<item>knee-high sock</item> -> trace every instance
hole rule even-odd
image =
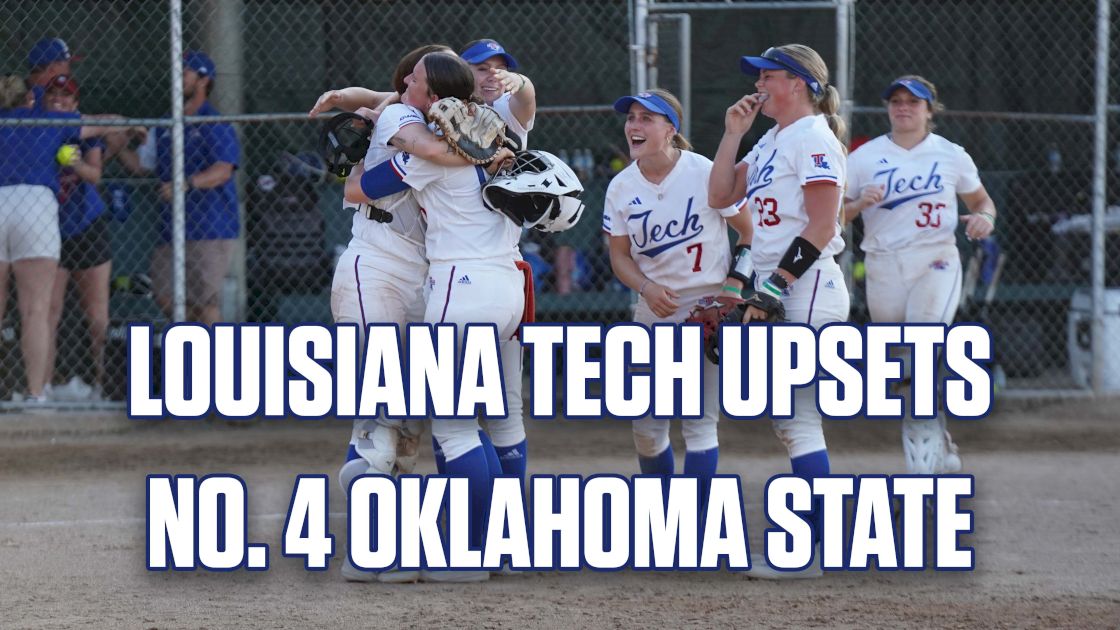
[[[461,456],[446,462],[447,475],[469,478],[471,522],[470,544],[476,548],[481,548],[487,524],[488,512],[491,500],[493,479],[485,451],[485,447],[479,446]]]
[[[495,447],[502,471],[502,474],[520,477],[524,482],[527,469],[527,440],[523,440],[519,443],[511,446],[503,447]]]
[[[499,475],[503,474],[502,467],[499,459],[499,455],[495,448],[489,435],[481,429],[478,434],[486,456],[488,467],[491,477],[495,477]]]
[[[812,483],[813,478],[824,476],[830,474],[830,464],[827,450],[820,450],[797,457],[791,458],[792,473]],[[820,501],[814,497],[812,512],[807,516],[814,530],[814,540],[820,540]]]
[[[645,474],[669,476],[674,473],[674,453],[670,444],[666,449],[656,456],[650,457],[639,456],[639,461],[641,472]]]
[[[718,463],[719,449],[715,447],[704,451],[686,451],[684,463],[684,475],[697,477],[698,481],[699,503],[702,515],[707,500],[712,478],[716,472]]]

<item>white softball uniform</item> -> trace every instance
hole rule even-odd
[[[752,259],[756,272],[756,289],[760,289],[762,284],[777,267],[792,241],[802,233],[809,221],[805,208],[803,185],[828,185],[843,187],[846,180],[846,157],[843,147],[829,128],[824,115],[812,115],[800,119],[783,129],[771,128],[742,160],[747,164],[747,207],[756,219],[752,245]],[[822,250],[819,260],[783,293],[782,299],[788,321],[806,323],[815,328],[828,323],[846,321],[849,313],[850,300],[842,272],[834,258],[844,248],[838,222],[832,238]],[[786,446],[791,458],[826,449],[814,385],[796,390],[794,418],[774,421],[775,432]]]
[[[332,285],[331,308],[335,323],[356,323],[364,333],[368,323],[394,323],[403,328],[407,322],[422,321],[424,306],[422,291],[428,267],[423,244],[423,228],[418,205],[409,191],[376,200],[377,207],[390,210],[395,217],[389,225],[365,217],[362,204],[344,204],[355,211],[352,220],[352,238],[337,264]],[[350,442],[377,473],[389,473],[396,460],[397,437],[378,427],[390,427],[415,440],[421,432],[421,423],[379,419],[355,419]],[[401,129],[410,124],[424,124],[424,119],[418,110],[406,105],[395,104],[388,107],[377,120],[363,167],[368,170],[400,152],[388,143]],[[344,473],[340,478],[348,491]],[[354,474],[362,474],[366,470],[353,470]]]
[[[521,143],[521,149],[524,150],[528,148],[528,134],[533,129],[535,121],[535,116],[529,121],[527,125],[523,125],[512,112],[510,102],[513,95],[507,92],[497,99],[491,106],[495,109],[511,131],[517,135]]]
[[[708,204],[708,183],[712,161],[691,151],[683,151],[677,163],[661,184],[653,184],[642,175],[635,161],[612,179],[606,194],[603,227],[611,236],[629,237],[631,255],[644,275],[652,281],[672,289],[680,295],[678,311],[667,318],[656,317],[642,297],[634,309],[634,320],[647,326],[661,322],[682,323],[700,299],[718,294],[730,265],[730,242],[725,217],[735,216],[739,208],[712,209]],[[704,418],[681,421],[687,451],[705,451],[718,446],[717,425],[719,414],[718,366],[704,359]],[[641,457],[655,457],[669,447],[669,421],[648,417],[632,422],[636,449]]]
[[[404,182],[411,187],[427,219],[426,250],[431,262],[425,291],[427,299],[424,321],[430,323],[453,323],[462,326],[469,323],[495,323],[499,342],[519,344],[514,338],[523,317],[525,277],[515,264],[520,229],[502,214],[488,210],[482,203],[481,189],[487,180],[486,172],[479,167],[443,167],[402,152],[392,158],[392,165]],[[477,420],[434,420],[431,430],[449,462],[481,445]],[[512,415],[506,420],[490,419],[490,426],[508,420],[520,427],[522,435],[514,444],[524,440],[522,418]]]
[[[909,151],[897,145],[887,136],[881,136],[861,146],[851,155],[847,197],[855,200],[866,186],[879,186],[884,192],[884,201],[863,211],[864,235],[861,246],[867,254],[866,261],[868,302],[873,320],[881,322],[951,322],[958,306],[961,286],[961,262],[954,235],[958,222],[958,194],[976,192],[981,186],[976,166],[964,149],[936,134],[931,134]]]
[[[861,246],[866,253],[866,291],[870,315],[875,322],[932,322],[951,323],[959,306],[962,278],[960,255],[956,245],[955,231],[958,224],[958,194],[978,191],[982,186],[974,161],[962,147],[932,133],[909,151],[895,144],[888,135],[875,138],[851,153],[848,197],[855,200],[866,186],[878,186],[883,192],[883,201],[862,211],[864,234]],[[919,474],[957,472],[961,465],[942,415],[933,420],[903,419],[902,439],[908,472]],[[910,354],[902,349],[893,354],[901,355],[909,371]]]

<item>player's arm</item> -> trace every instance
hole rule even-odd
[[[449,144],[438,137],[427,126],[417,123],[404,126],[390,139],[389,144],[407,153],[446,167],[468,166],[472,163],[457,153]]]
[[[845,222],[853,221],[857,217],[865,210],[881,202],[883,198],[883,191],[881,186],[875,185],[868,185],[860,191],[859,197],[850,200],[846,199],[844,203],[842,216]]]
[[[358,170],[364,168],[361,163],[355,167],[345,185],[345,200],[352,203],[369,203],[373,200],[407,190],[409,186],[404,180],[404,176],[394,167],[393,160],[387,160],[368,170]]]
[[[679,295],[667,287],[652,281],[642,272],[633,258],[630,251],[630,237],[625,235],[621,236],[611,235],[609,243],[609,251],[612,270],[616,276],[623,284],[637,292],[644,298],[651,309],[657,317],[667,317],[673,314],[679,306],[675,300]]]
[[[745,163],[736,163],[736,156],[743,137],[749,130],[761,106],[758,94],[746,95],[727,109],[725,116],[725,130],[714,158],[708,185],[709,195],[708,206],[715,208],[726,208],[746,196],[747,167]]]
[[[994,203],[982,184],[978,189],[970,193],[959,194],[970,213],[960,218],[964,222],[966,235],[969,239],[976,240],[987,238],[994,229],[997,212]]]
[[[336,90],[328,90],[322,94],[308,114],[312,117],[335,108],[345,111],[352,112],[361,107],[367,107],[371,109],[375,109],[382,105],[389,98],[397,96],[395,92],[379,92],[356,86],[352,86]]]
[[[522,126],[527,129],[530,122],[534,119],[537,107],[537,100],[535,86],[526,75],[495,68],[490,70],[500,81],[505,91],[511,93],[510,104],[509,102],[511,112]]]
[[[103,165],[103,149],[99,146],[95,146],[83,152],[81,158],[75,161],[71,166],[79,177],[84,181],[95,185],[100,183],[102,177]]]
[[[726,218],[727,223],[736,233],[738,237],[733,250],[732,265],[724,282],[721,294],[732,295],[738,298],[748,285],[750,277],[753,271],[750,248],[753,237],[753,226],[750,215],[744,211],[746,205],[745,202],[739,206],[739,212]]]

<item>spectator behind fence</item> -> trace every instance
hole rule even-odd
[[[228,269],[239,232],[238,201],[233,174],[240,161],[240,147],[233,127],[226,123],[188,124],[184,131],[185,212],[186,224],[186,295],[188,320],[211,324],[218,322],[220,289]],[[161,182],[160,195],[163,200],[161,243],[152,254],[151,274],[156,301],[168,316],[172,312],[173,280],[171,241],[171,138],[169,129],[161,128],[148,135],[148,141],[136,151],[125,149],[120,152],[121,164],[134,173],[156,172]],[[184,55],[183,91],[185,115],[214,116],[220,115],[207,99],[214,86],[215,64],[204,52],[190,51]]]
[[[73,56],[65,41],[59,38],[45,38],[38,41],[29,51],[27,59],[29,73],[28,79],[34,99],[34,109],[41,110],[45,108],[43,98],[46,89],[50,81],[58,75],[72,76],[71,62],[81,61],[81,57]]]
[[[58,328],[70,278],[74,279],[89,335],[89,354],[93,369],[93,387],[89,390],[76,374],[66,391],[71,397],[99,399],[103,381],[105,337],[109,321],[109,283],[112,257],[109,218],[106,206],[95,186],[101,181],[104,144],[100,138],[90,138],[73,148],[72,162],[59,171],[59,222],[61,238],[61,254],[50,300],[49,322],[50,330],[45,379],[46,387],[50,389],[54,380]],[[52,112],[78,112],[79,86],[69,75],[59,75],[48,83],[43,100],[45,110]],[[52,397],[62,397],[62,391],[56,391]]]
[[[112,131],[112,127],[78,126],[5,126],[0,119],[0,321],[7,304],[9,271],[14,272],[18,289],[21,330],[20,342],[30,402],[43,402],[50,330],[48,321],[50,298],[60,252],[59,209],[57,195],[59,188],[58,160],[67,161],[72,158],[72,150],[59,151],[66,145],[77,144],[80,140]],[[29,107],[29,85],[18,75],[9,75],[0,79],[0,118],[40,118],[79,119],[78,113],[38,111]]]

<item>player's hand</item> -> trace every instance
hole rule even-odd
[[[524,86],[527,80],[523,76],[516,73],[509,72],[508,70],[496,68],[491,68],[490,72],[500,83],[504,92],[508,92],[512,95],[518,93]]]
[[[354,113],[370,120],[375,124],[382,112],[382,111],[365,107],[358,107]]]
[[[671,316],[679,309],[679,305],[676,300],[681,296],[667,287],[654,283],[650,283],[643,292],[643,297],[653,313],[657,316],[662,318]]]
[[[161,182],[159,192],[160,198],[164,201],[170,201],[172,197],[172,182]]]
[[[965,226],[965,235],[970,240],[981,240],[990,236],[994,229],[994,221],[985,216],[970,213],[962,215],[960,219]]]
[[[342,92],[338,90],[330,90],[325,92],[318,98],[316,103],[307,115],[313,117],[323,112],[329,111],[337,107],[341,104],[343,97]]]
[[[876,205],[883,201],[884,193],[882,185],[870,185],[863,188],[859,199],[859,203],[862,210]]]
[[[768,95],[754,93],[743,97],[727,109],[725,116],[725,128],[728,133],[744,136],[749,130]]]
[[[490,176],[494,176],[497,172],[510,165],[515,156],[512,150],[507,147],[501,147],[495,155],[492,161],[485,167]]]

